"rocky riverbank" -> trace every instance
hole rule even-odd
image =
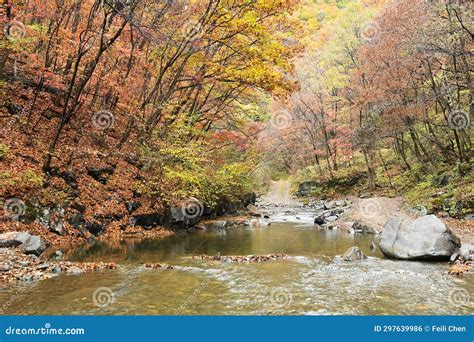
[[[169,206],[153,212],[142,205],[139,199],[132,201],[117,198],[113,208],[117,214],[103,216],[98,213],[94,214],[94,219],[88,219],[85,206],[75,205],[60,207],[44,207],[32,201],[28,202],[17,199],[9,201],[3,212],[6,216],[0,217],[0,248],[15,248],[15,252],[3,254],[4,259],[0,263],[0,276],[9,270],[13,270],[11,274],[0,279],[16,277],[21,264],[15,261],[21,255],[32,255],[43,260],[49,260],[52,253],[57,250],[66,257],[71,251],[80,246],[88,243],[92,244],[99,240],[121,239],[164,238],[174,235],[178,231],[227,228],[237,225],[253,225],[249,218],[237,217],[232,216],[247,214],[247,206],[255,203],[256,195],[249,193],[232,200],[223,198],[219,204],[212,207],[207,206],[193,197],[177,206]],[[38,272],[30,279],[35,280],[43,277],[47,272]],[[26,274],[33,273],[28,269],[24,269]]]
[[[61,274],[74,275],[80,275],[87,272],[101,272],[116,269],[118,265],[112,262],[74,262],[62,260],[63,256],[60,251],[56,251],[49,259],[38,257],[34,254],[26,254],[18,247],[16,248],[0,248],[0,283],[23,282],[39,281],[55,277]],[[171,270],[174,266],[160,263],[143,263],[140,267],[144,269],[155,270]]]
[[[383,198],[379,197],[363,199],[353,198],[336,201],[312,200],[305,206],[319,210],[314,219],[315,225],[322,229],[335,230],[340,229],[350,234],[373,234],[374,238],[371,249],[379,249],[388,258],[407,260],[443,261],[449,261],[451,265],[449,273],[453,275],[473,275],[474,247],[472,243],[472,229],[468,229],[470,222],[457,220],[455,225],[452,220],[444,220],[434,215],[429,215],[421,208],[407,208],[402,198]],[[350,250],[344,260],[352,261],[353,251]],[[363,260],[363,258],[356,258],[356,260]]]
[[[309,200],[304,203],[294,200],[274,203],[263,197],[257,202],[248,206],[247,215],[223,217],[212,220],[199,220],[194,224],[189,224],[187,232],[195,234],[201,231],[233,229],[240,226],[254,228],[271,226],[272,222],[286,221],[290,218],[299,221],[302,212],[310,213],[313,217],[312,222],[317,229],[340,230],[342,234],[354,235],[363,234],[374,236],[371,249],[379,249],[389,258],[413,260],[451,260],[452,266],[451,274],[473,274],[472,263],[474,252],[474,247],[462,241],[464,236],[458,237],[437,217],[423,213],[411,211],[403,207],[398,199],[374,198],[363,199],[349,198],[337,200]],[[99,271],[116,268],[116,264],[104,263],[76,263],[64,261],[63,251],[53,249],[51,242],[41,236],[22,231],[0,234],[0,250],[2,254],[0,265],[0,281],[22,281],[48,279],[61,273],[78,274],[89,271]],[[144,230],[136,226],[131,229],[114,231],[108,230],[107,234],[88,240],[92,242],[98,239],[118,239],[155,237],[166,237],[175,233],[171,230],[160,228]],[[228,262],[232,263],[263,262],[287,258],[284,254],[233,256],[218,256],[199,255],[191,259],[209,262]],[[341,259],[348,261],[363,261],[365,256],[358,247],[354,245]],[[146,263],[142,267],[152,269],[173,269],[168,265]],[[70,250],[76,244],[66,244],[66,250]]]
[[[84,241],[92,242],[96,240],[113,238],[120,236],[166,237],[174,234],[175,231],[185,230],[195,226],[204,221],[211,220],[228,215],[242,215],[246,213],[247,206],[255,203],[256,195],[252,193],[238,196],[234,199],[221,198],[218,204],[211,207],[194,198],[187,199],[181,203],[153,209],[142,203],[140,198],[130,201],[117,195],[110,207],[112,213],[105,215],[100,212],[91,213],[84,205],[43,206],[33,201],[14,199],[8,200],[0,218],[0,234],[15,231],[23,231],[42,238],[47,246],[72,246],[77,245]]]
[[[46,279],[56,276],[61,273],[72,274],[79,274],[89,271],[99,271],[116,268],[116,264],[106,263],[81,263],[64,261],[73,250],[85,244],[93,244],[97,241],[115,239],[126,239],[163,238],[171,236],[180,230],[194,231],[198,230],[231,228],[240,225],[253,225],[257,223],[248,216],[226,217],[212,221],[208,218],[215,217],[219,213],[224,214],[228,211],[234,213],[244,213],[246,209],[244,204],[250,204],[255,201],[250,197],[240,204],[227,205],[211,210],[204,211],[204,207],[193,213],[197,217],[185,217],[186,210],[178,208],[169,211],[169,217],[164,221],[155,221],[157,215],[151,214],[135,215],[133,223],[125,228],[112,223],[103,230],[91,230],[72,226],[70,222],[66,224],[60,224],[62,230],[50,229],[59,225],[49,215],[47,220],[42,216],[38,219],[28,224],[20,220],[15,220],[8,226],[19,230],[0,232],[0,282],[25,281],[34,281]],[[151,263],[147,263],[142,266],[149,269],[171,269],[172,266]],[[159,226],[155,224],[166,223],[168,227]]]
[[[55,260],[44,260],[33,254],[27,255],[17,248],[0,248],[0,282],[14,282],[35,281],[47,279],[63,274],[79,275],[85,272],[94,272],[114,269],[118,266],[114,263],[83,263]],[[58,253],[58,258],[60,257]]]
[[[373,251],[379,250],[388,258],[396,259],[422,261],[449,261],[451,265],[450,274],[463,275],[473,275],[474,248],[472,234],[474,229],[469,229],[471,221],[446,219],[433,215],[429,215],[423,207],[409,208],[402,198],[386,198],[382,197],[364,198],[348,197],[340,200],[306,199],[302,201],[288,200],[276,204],[264,200],[258,201],[257,206],[263,217],[268,217],[271,225],[273,215],[281,211],[298,218],[298,212],[305,211],[313,211],[314,219],[314,224],[318,229],[329,230],[340,230],[344,234],[374,236],[370,247]],[[364,260],[364,256],[358,247],[354,246],[346,252],[342,259],[347,261]]]

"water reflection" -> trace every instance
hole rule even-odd
[[[267,227],[253,228],[245,227],[175,236],[159,240],[153,239],[99,242],[76,251],[72,256],[72,260],[93,261],[116,261],[120,266],[117,270],[73,276],[64,275],[39,283],[27,290],[5,310],[7,314],[254,314],[457,314],[472,314],[474,310],[471,298],[474,298],[472,282],[469,278],[454,278],[447,275],[447,265],[443,263],[428,263],[385,260],[379,252],[373,253],[370,249],[373,236],[353,236],[336,231],[320,231],[308,225],[280,221]],[[223,255],[237,255],[283,253],[290,255],[290,259],[266,263],[238,264],[205,263],[185,258],[197,254],[215,255],[218,251]],[[348,263],[335,258],[353,245],[359,246],[370,258],[364,262]],[[109,288],[114,294],[114,302],[104,308],[95,306],[91,295],[100,287]],[[145,262],[163,262],[178,266],[173,270],[144,270],[138,266]],[[10,286],[0,291],[0,303],[8,301],[15,293],[15,288]],[[468,300],[460,301],[467,294]]]

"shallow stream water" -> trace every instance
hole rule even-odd
[[[113,261],[120,265],[118,269],[79,275],[62,275],[31,285],[4,285],[0,290],[0,304],[8,303],[5,314],[152,315],[187,314],[198,315],[342,315],[449,315],[474,314],[474,286],[471,278],[458,278],[447,275],[448,264],[388,260],[379,253],[369,250],[373,236],[355,236],[339,231],[318,230],[313,226],[311,213],[301,213],[297,218],[293,215],[274,215],[270,226],[233,228],[224,230],[200,231],[193,234],[182,234],[161,240],[147,239],[139,241],[115,241],[103,242],[77,250],[72,259],[83,261]],[[189,256],[203,254],[216,255],[240,255],[282,253],[289,255],[290,259],[259,263],[227,263],[190,260]],[[343,254],[350,246],[358,246],[370,258],[360,262],[345,262],[336,256]],[[175,266],[173,270],[149,270],[139,266],[146,262],[166,263]]]

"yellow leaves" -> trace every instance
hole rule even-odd
[[[253,12],[248,12],[243,16],[243,20],[246,22],[248,26],[253,28],[257,27],[258,24],[257,23],[258,18],[256,13],[252,11]]]
[[[167,147],[161,148],[159,152],[151,150],[144,151],[143,156],[144,160],[152,158],[160,162],[152,171],[157,177],[148,181],[142,186],[149,193],[161,193],[169,203],[174,201],[192,196],[198,198],[207,204],[212,203],[219,197],[231,197],[250,187],[247,175],[254,164],[247,161],[220,163],[216,160],[218,154],[209,152],[211,147],[207,141],[185,141],[181,139],[177,141],[170,141]]]
[[[348,70],[354,68],[354,62],[351,58],[350,53],[354,53],[360,44],[360,40],[356,33],[362,24],[371,18],[377,6],[363,3],[353,3],[349,1],[333,2],[332,3],[319,1],[306,3],[299,15],[308,16],[314,12],[314,18],[317,18],[319,23],[318,31],[305,41],[307,45],[306,54],[298,67],[299,71],[312,78],[312,83],[322,83],[329,89],[341,88],[348,84]]]

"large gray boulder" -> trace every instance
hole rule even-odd
[[[16,247],[26,242],[31,236],[28,232],[18,232],[14,231],[12,232],[8,232],[1,234],[0,235],[0,247]]]
[[[448,260],[452,254],[459,250],[460,244],[459,238],[439,219],[433,215],[428,215],[419,218],[413,221],[402,220],[397,218],[392,218],[387,221],[381,234],[380,247],[383,254],[390,258],[409,260]]]
[[[32,254],[38,256],[40,256],[44,251],[47,247],[44,241],[41,237],[37,236],[33,235],[35,236],[32,236],[25,242],[20,246],[20,249],[26,254]]]

